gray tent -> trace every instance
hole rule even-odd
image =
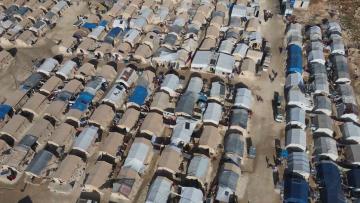
[[[240,163],[244,155],[245,147],[245,142],[244,138],[241,134],[237,133],[229,133],[225,138],[224,145],[225,151],[224,149],[225,154],[225,158],[226,157],[232,160],[235,164],[240,165]]]
[[[344,124],[340,126],[340,127],[342,134],[343,139],[347,140],[348,141],[353,141],[359,143],[360,143],[360,128],[359,124],[357,124],[353,122],[345,122]]]
[[[319,75],[323,75],[327,76],[327,72],[326,68],[324,64],[316,63],[309,63],[311,64],[307,64],[309,65],[309,69],[312,76]]]
[[[290,128],[286,130],[285,148],[287,149],[291,148],[292,149],[304,151],[306,150],[306,145],[307,147],[306,140],[306,133],[303,129],[295,128]]]
[[[314,93],[317,94],[321,94],[328,95],[329,93],[329,84],[327,75],[321,74],[314,76],[314,83],[313,81],[314,87]]]
[[[357,145],[346,145],[345,148],[345,154],[346,160],[350,163],[354,165],[360,165],[360,145],[356,144]]]
[[[46,150],[41,150],[36,154],[30,163],[25,171],[35,176],[41,176],[42,171],[48,166],[48,162],[52,159],[53,155],[52,153]]]
[[[176,121],[176,125],[172,132],[171,143],[175,145],[177,145],[182,142],[182,143],[186,144],[190,142],[192,134],[197,124],[197,121],[190,119],[189,119],[182,117],[178,117]]]
[[[321,28],[318,26],[311,26],[309,29],[309,37],[311,41],[321,41],[322,39],[322,35]]]
[[[209,177],[209,173],[211,170],[211,162],[210,158],[204,155],[198,154],[200,155],[195,155],[191,160],[188,167],[187,173],[187,177],[193,179],[191,178],[195,178],[203,184],[208,183],[210,182]]]
[[[357,105],[353,104],[352,104],[341,103],[336,106],[337,110],[337,114],[338,118],[341,118],[345,120],[350,120],[354,122],[358,122],[359,120],[359,116],[358,118],[359,112],[359,108]]]
[[[327,157],[333,160],[334,161],[336,161],[338,157],[337,145],[336,140],[330,137],[326,137],[326,136],[324,137],[320,137],[314,138],[314,155],[318,156],[322,156]]]
[[[147,165],[147,161],[148,155],[152,153],[151,143],[150,145],[146,139],[145,143],[143,139],[138,139],[138,141],[135,140],[133,144],[132,144],[127,157],[124,163],[123,168],[130,168],[135,171],[136,171],[141,174],[145,172]]]
[[[340,96],[342,100],[342,102],[348,104],[352,104],[357,105],[356,98],[355,99],[355,94],[351,85],[349,84],[341,84],[337,85],[337,92]]]
[[[336,54],[346,55],[345,54],[345,46],[343,40],[341,36],[337,34],[332,34],[330,35],[331,45],[330,43],[331,54],[335,55]]]
[[[298,107],[292,107],[287,109],[286,118],[287,125],[293,126],[297,126],[303,129],[305,129],[306,126],[305,121],[305,111],[302,109]]]
[[[329,136],[332,136],[333,134],[333,123],[332,119],[328,116],[324,114],[317,114],[312,118],[312,122],[313,126],[312,126],[314,133],[323,133]]]
[[[232,170],[225,167],[224,167],[220,169],[220,173],[218,179],[218,188],[216,196],[216,200],[224,202],[228,202],[230,198],[231,195],[236,193],[238,181],[240,177],[240,173],[237,173],[237,171]]]
[[[189,92],[200,93],[201,91],[203,86],[203,82],[202,78],[198,77],[192,77],[189,82],[187,87],[186,92],[187,92],[191,91]]]
[[[221,82],[216,81],[211,84],[210,97],[208,98],[211,98],[221,102],[225,99],[225,85]]]
[[[314,96],[314,107],[313,111],[316,113],[322,113],[327,115],[330,116],[332,112],[332,105],[331,101],[327,96],[317,95],[318,96]]]
[[[151,185],[147,195],[146,201],[144,202],[149,203],[164,203],[168,202],[169,194],[170,196],[171,189],[173,182],[168,179],[164,177],[158,176]]]
[[[346,56],[341,55],[331,55],[330,59],[334,73],[333,78],[334,76],[334,82],[339,83],[347,83],[351,81],[349,73],[349,69]]]
[[[300,87],[298,88],[303,89],[304,87],[302,75],[299,73],[295,72],[295,73],[288,74],[286,78],[285,87],[286,90],[288,91],[290,88],[295,87]]]
[[[203,194],[201,190],[193,187],[182,187],[181,190],[181,197],[179,203],[197,202],[203,202]]]
[[[290,106],[296,106],[301,108],[305,110],[311,110],[310,107],[308,100],[306,99],[305,95],[300,88],[295,87],[290,89],[287,95],[287,105]]]
[[[185,92],[180,98],[178,102],[176,107],[175,108],[175,112],[178,114],[184,114],[188,116],[191,116],[193,113],[193,108],[194,108],[198,98],[198,93],[190,92]]]
[[[287,161],[287,169],[292,172],[295,173],[302,175],[303,177],[307,179],[310,175],[310,168],[308,156],[306,153],[307,152],[293,152],[289,154]]]
[[[88,156],[90,155],[89,152],[90,148],[95,141],[98,137],[98,128],[93,126],[92,126],[85,128],[79,135],[76,139],[74,144],[72,148],[83,152]]]
[[[250,110],[251,110],[251,108],[253,101],[252,97],[251,90],[250,90],[246,88],[238,88],[236,92],[235,100],[234,105],[236,107],[244,108]]]
[[[232,112],[231,118],[230,121],[230,125],[232,129],[237,129],[235,128],[239,127],[243,129],[247,129],[248,120],[249,116],[249,113],[247,109],[234,109]]]

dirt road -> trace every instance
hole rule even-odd
[[[259,18],[262,19],[261,30],[263,37],[270,42],[272,55],[271,66],[267,73],[263,73],[260,79],[254,82],[250,86],[254,94],[261,95],[264,101],[262,102],[256,102],[254,105],[254,113],[250,122],[250,135],[257,149],[257,157],[255,161],[254,172],[249,174],[250,178],[248,186],[248,194],[249,202],[254,203],[272,202],[270,203],[280,202],[280,195],[275,192],[274,188],[272,172],[271,168],[267,168],[266,157],[271,159],[274,154],[274,139],[284,135],[284,123],[280,124],[275,122],[273,118],[273,111],[271,107],[274,91],[283,92],[283,85],[285,81],[285,74],[284,70],[285,66],[285,55],[280,53],[279,48],[282,44],[285,27],[281,16],[277,15],[279,12],[279,0],[260,0],[260,7],[261,11],[264,9],[271,10],[274,15],[273,18],[266,22],[263,21],[262,12]],[[278,73],[277,78],[272,82],[268,79],[268,75],[273,70]]]

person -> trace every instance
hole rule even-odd
[[[266,155],[265,159],[266,157],[267,167],[268,169],[270,166],[269,159]]]

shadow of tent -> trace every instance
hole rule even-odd
[[[9,49],[8,52],[14,57],[15,57],[18,50],[16,49],[18,48],[11,48],[13,49]]]
[[[18,201],[18,203],[32,203],[33,202],[30,197],[31,196],[25,196],[25,197]]]

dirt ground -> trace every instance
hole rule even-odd
[[[284,70],[285,66],[285,56],[279,52],[279,47],[282,46],[283,39],[283,35],[285,28],[281,15],[275,15],[279,13],[279,0],[262,0],[260,3],[261,10],[265,9],[270,10],[274,13],[274,17],[265,23],[266,22],[261,22],[261,31],[265,39],[269,41],[271,45],[271,50],[272,56],[270,69],[262,74],[261,78],[254,81],[250,84],[253,94],[260,95],[264,101],[254,103],[254,112],[250,122],[250,135],[257,151],[257,156],[255,160],[254,172],[249,174],[248,194],[249,202],[253,203],[274,202],[280,202],[280,195],[275,192],[273,183],[272,168],[267,168],[266,157],[267,157],[271,160],[275,152],[274,149],[274,139],[279,138],[284,132],[284,123],[278,123],[273,120],[273,111],[271,107],[274,91],[283,92],[282,86],[283,87],[285,80]],[[271,83],[268,77],[272,70],[278,73],[277,78]]]

